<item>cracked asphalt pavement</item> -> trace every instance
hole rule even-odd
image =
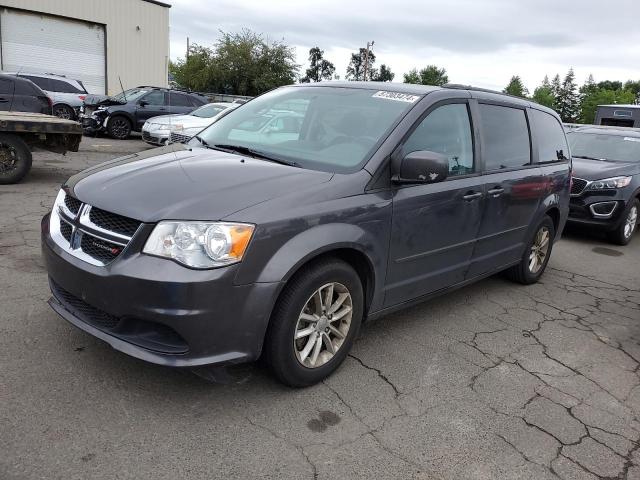
[[[66,323],[46,306],[49,293],[40,253],[39,219],[50,209],[60,183],[76,171],[114,157],[147,148],[140,140],[83,139],[80,152],[65,156],[36,153],[33,170],[22,184],[0,187],[0,478],[5,479],[212,479],[217,478],[334,479],[640,479],[640,234],[628,247],[613,247],[597,235],[569,234],[556,244],[548,270],[539,284],[524,288],[497,276],[367,325],[341,369],[320,385],[296,391],[279,385],[260,364],[245,369],[243,381],[216,385],[186,371],[166,369],[131,359]]]

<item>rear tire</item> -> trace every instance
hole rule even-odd
[[[347,356],[358,333],[363,315],[363,287],[358,275],[351,266],[337,259],[324,259],[313,263],[294,275],[285,287],[278,300],[272,315],[265,343],[265,357],[278,381],[293,387],[304,387],[320,382],[338,368]],[[318,316],[315,307],[320,312],[326,312]]]
[[[552,251],[553,243],[555,236],[555,229],[553,221],[549,216],[545,216],[535,229],[533,234],[527,244],[520,263],[512,267],[506,271],[506,275],[512,281],[526,285],[536,283],[545,271],[548,262]]]
[[[132,125],[129,119],[124,116],[120,115],[115,115],[108,120],[107,126],[107,130],[110,136],[115,139],[124,140],[128,138],[130,134],[132,129]]]
[[[53,115],[64,119],[75,120],[76,115],[74,110],[70,107],[66,105],[61,104],[57,105],[54,105],[53,110]]]
[[[12,184],[17,183],[24,178],[31,169],[32,161],[32,155],[27,145],[19,136],[10,134],[0,134],[0,184]]]
[[[622,222],[616,229],[610,232],[607,232],[607,236],[610,242],[623,246],[627,245],[631,240],[636,230],[638,222],[638,218],[640,213],[640,202],[637,198],[629,201],[622,216]]]

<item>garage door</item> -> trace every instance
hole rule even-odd
[[[105,39],[104,26],[96,24],[3,8],[0,12],[0,34],[2,71],[18,71],[36,73],[55,73],[82,81],[89,93],[105,94]]]

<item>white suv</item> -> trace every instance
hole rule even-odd
[[[21,72],[16,75],[31,81],[37,85],[51,98],[53,105],[53,114],[61,118],[75,120],[78,118],[79,110],[82,105],[85,98],[88,93],[85,88],[82,82],[59,75],[53,74],[46,74],[24,73]],[[7,73],[15,75],[17,73]]]

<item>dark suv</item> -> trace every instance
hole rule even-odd
[[[37,113],[52,115],[52,102],[45,92],[32,82],[26,79],[18,77],[14,75],[0,74],[0,111],[13,111]]]
[[[574,162],[569,219],[571,223],[586,225],[606,232],[610,241],[620,245],[625,245],[629,243],[636,229],[640,207],[640,129],[612,127],[588,126],[575,129],[568,134]]]
[[[198,93],[152,87],[141,86],[123,92],[113,97],[90,95],[85,99],[80,118],[86,133],[93,134],[104,132],[117,139],[126,139],[132,131],[141,131],[142,127],[147,120],[152,117],[169,114],[186,114],[209,102],[207,97]]]
[[[62,187],[51,212],[42,221],[42,247],[52,289],[51,307],[68,321],[129,355],[163,365],[182,367],[249,362],[264,354],[278,378],[289,385],[304,386],[324,379],[345,359],[362,322],[506,270],[511,278],[526,285],[537,281],[545,269],[555,240],[565,224],[569,206],[570,162],[565,135],[556,112],[517,98],[462,86],[436,87],[368,82],[324,82],[276,89],[239,107],[195,136],[188,144],[176,144],[117,159],[72,176]],[[278,136],[259,128],[274,113],[292,109],[303,118],[294,135]]]

